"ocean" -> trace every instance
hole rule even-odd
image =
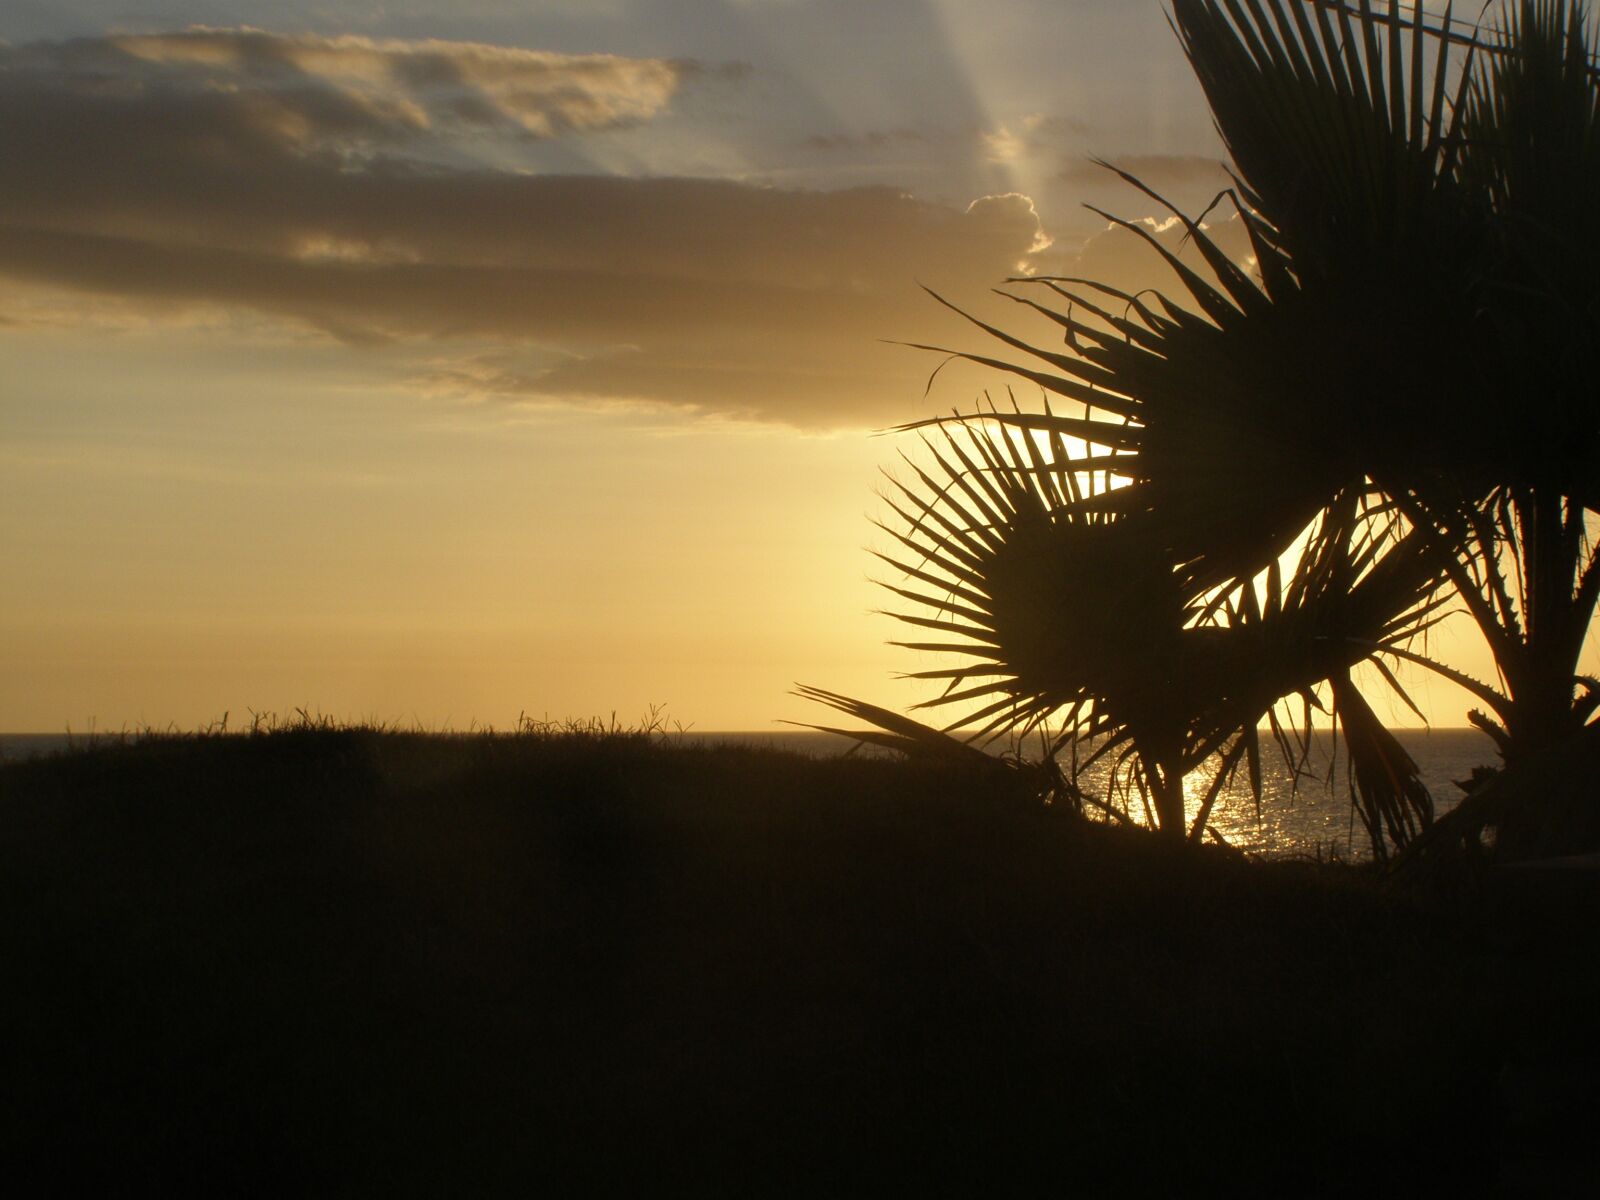
[[[1342,760],[1330,771],[1328,737],[1321,735],[1298,785],[1269,738],[1263,741],[1263,796],[1258,810],[1241,767],[1231,788],[1225,791],[1214,807],[1210,824],[1229,844],[1247,852],[1272,857],[1301,856],[1358,860],[1370,854],[1364,829],[1353,812]],[[1454,782],[1468,777],[1473,767],[1497,762],[1493,744],[1476,729],[1396,730],[1396,736],[1415,760],[1441,814],[1453,807],[1463,794]],[[820,756],[850,752],[854,743],[831,734],[797,730],[668,734],[669,739],[710,744],[746,744]],[[74,747],[122,741],[122,734],[0,734],[0,760],[19,760],[61,752]],[[1193,776],[1189,786],[1191,818],[1197,810],[1209,781]],[[1088,775],[1086,787],[1104,789],[1105,772]]]
[[[1340,857],[1350,861],[1371,857],[1366,831],[1352,808],[1342,749],[1330,773],[1331,741],[1326,734],[1319,734],[1298,784],[1270,737],[1262,735],[1263,796],[1258,810],[1242,763],[1232,784],[1215,802],[1209,823],[1230,845],[1250,853],[1272,857]],[[1475,766],[1497,764],[1497,755],[1491,739],[1474,728],[1394,730],[1397,738],[1417,764],[1439,816],[1453,808],[1465,794],[1455,783],[1468,778]],[[852,744],[838,736],[807,731],[702,735],[710,742],[742,741],[814,754],[844,753]],[[1196,816],[1210,780],[1192,775],[1187,785],[1189,818]],[[1086,790],[1104,790],[1107,771],[1093,768],[1082,782]]]

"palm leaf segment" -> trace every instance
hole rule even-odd
[[[1355,5],[1312,0],[1176,0],[1173,20],[1236,169],[1257,260],[1267,289],[1284,311],[1316,345],[1302,346],[1301,374],[1319,383],[1275,395],[1322,429],[1322,456],[1339,456],[1345,469],[1375,480],[1392,493],[1443,474],[1457,480],[1475,472],[1484,491],[1506,455],[1502,422],[1466,419],[1468,411],[1503,406],[1472,331],[1483,325],[1482,253],[1489,227],[1479,193],[1460,184],[1461,124],[1475,45],[1454,63],[1457,36],[1448,7],[1438,26],[1427,29],[1421,4]]]
[[[1328,408],[1331,435],[1365,447],[1362,468],[1393,495],[1408,489],[1462,491],[1479,501],[1496,487],[1554,484],[1569,496],[1600,497],[1600,429],[1594,389],[1600,262],[1600,99],[1581,6],[1561,0],[1518,0],[1496,30],[1466,34],[1453,24],[1450,8],[1430,27],[1421,4],[1288,0],[1176,0],[1173,19],[1236,168],[1256,244],[1278,252],[1260,259],[1265,280],[1289,272],[1330,344],[1343,347],[1343,364],[1320,355],[1344,401]]]
[[[1496,41],[1505,49],[1489,58],[1475,79],[1464,109],[1461,175],[1466,185],[1483,197],[1495,220],[1483,264],[1483,331],[1492,348],[1498,384],[1522,402],[1509,422],[1502,406],[1492,414],[1523,471],[1501,473],[1496,483],[1555,491],[1592,510],[1600,510],[1600,238],[1600,74],[1591,55],[1588,24],[1580,6],[1560,0],[1524,0],[1505,18]]]
[[[1188,584],[1198,587],[1240,582],[1286,550],[1336,493],[1374,481],[1392,495],[1504,456],[1503,422],[1461,422],[1462,406],[1486,402],[1485,370],[1471,353],[1440,356],[1419,352],[1434,345],[1470,346],[1481,284],[1467,249],[1487,236],[1454,180],[1457,103],[1445,104],[1452,71],[1448,22],[1432,39],[1404,26],[1398,4],[1381,39],[1374,18],[1356,22],[1343,8],[1312,4],[1179,0],[1174,20],[1241,173],[1233,207],[1249,238],[1254,264],[1234,263],[1207,230],[1125,173],[1117,172],[1181,221],[1202,262],[1191,268],[1141,225],[1102,214],[1145,240],[1171,267],[1177,292],[1132,296],[1093,280],[1017,279],[1004,295],[1056,323],[1067,343],[1060,351],[1033,345],[983,321],[974,323],[1033,363],[969,354],[976,363],[1005,370],[1081,407],[1081,415],[1003,417],[1131,456],[1122,471],[1149,488],[1099,500],[1110,511],[1136,503],[1161,508]]]

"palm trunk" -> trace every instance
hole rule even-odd
[[[1158,832],[1164,841],[1180,844],[1187,840],[1187,826],[1184,785],[1184,772],[1176,762],[1170,761],[1156,766],[1150,773],[1153,803],[1158,823]]]
[[[1584,635],[1571,636],[1574,627],[1586,633],[1593,604],[1578,585],[1582,553],[1582,510],[1564,505],[1562,497],[1550,488],[1539,488],[1519,505],[1525,587],[1525,641],[1513,644],[1522,658],[1511,692],[1513,702],[1508,725],[1512,758],[1530,758],[1564,741],[1580,724],[1573,712],[1574,677]]]

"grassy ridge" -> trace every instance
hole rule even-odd
[[[1587,1168],[1562,1159],[1596,1107],[1579,1082],[1594,1070],[1593,895],[1499,886],[1440,896],[1390,893],[1356,871],[1168,852],[1148,838],[1073,824],[959,777],[881,760],[813,760],[766,750],[677,746],[638,736],[452,737],[305,729],[247,738],[167,738],[0,767],[0,953],[10,976],[0,1017],[17,1054],[5,1082],[4,1151],[15,1172],[322,1190],[680,1182],[821,1191],[864,1180],[1082,1185],[1266,1186],[1312,1191],[1443,1176],[1464,1184]]]

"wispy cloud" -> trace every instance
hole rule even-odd
[[[0,273],[33,284],[173,306],[217,305],[274,314],[354,345],[416,343],[419,360],[458,346],[477,367],[432,375],[481,394],[652,399],[803,424],[880,419],[887,398],[908,396],[923,365],[875,340],[906,332],[898,320],[919,279],[975,289],[1009,273],[1041,242],[1038,218],[1024,198],[998,198],[961,210],[922,202],[891,188],[812,193],[711,180],[522,174],[474,163],[461,139],[465,122],[512,123],[525,133],[584,135],[657,114],[690,69],[672,61],[582,58],[464,44],[286,37],[246,30],[175,33],[0,49]],[[498,344],[523,368],[488,374],[471,358]]]
[[[260,30],[195,27],[179,33],[124,35],[39,46],[14,56],[10,66],[51,72],[59,83],[84,85],[107,80],[120,89],[216,91],[238,95],[285,136],[311,141],[497,126],[542,139],[566,132],[614,128],[650,120],[664,109],[686,76],[701,74],[704,65],[684,60],[565,54],[464,42],[381,40],[357,36],[284,35]]]
[[[805,149],[818,151],[837,151],[880,150],[899,144],[919,144],[928,140],[925,133],[909,128],[897,128],[889,130],[869,130],[858,133],[815,134],[807,137],[802,144]]]

